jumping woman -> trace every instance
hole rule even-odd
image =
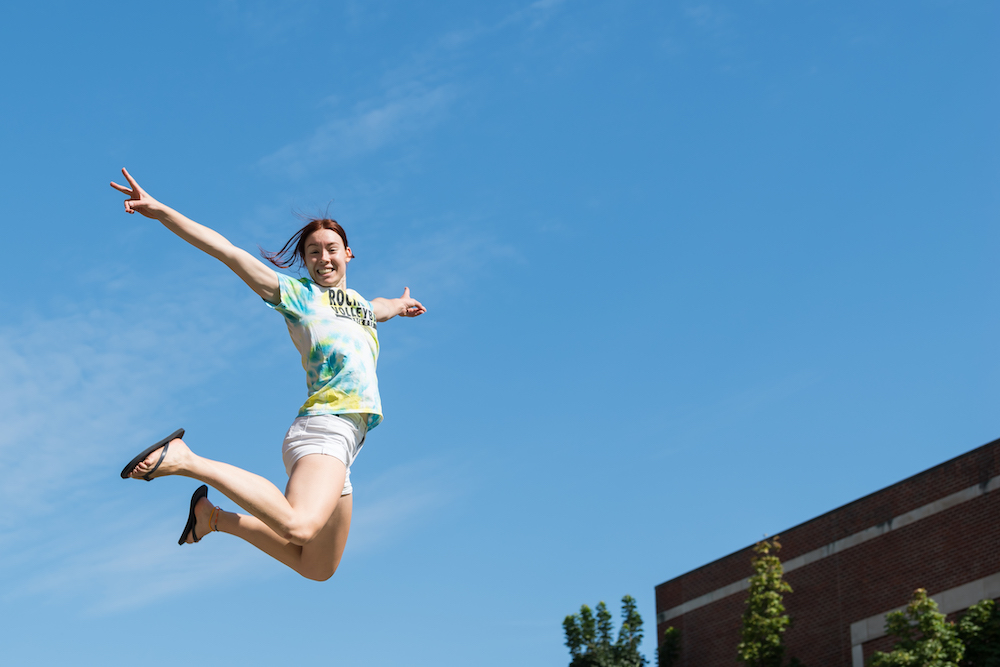
[[[348,537],[352,511],[350,468],[368,432],[383,420],[375,370],[379,349],[376,325],[397,316],[416,317],[427,311],[405,288],[401,298],[366,300],[346,285],[346,271],[353,254],[342,226],[330,219],[313,219],[294,235],[279,252],[261,254],[276,268],[304,265],[310,277],[295,280],[275,270],[215,232],[154,199],[123,169],[129,188],[112,182],[112,187],[128,196],[124,210],[154,219],[187,242],[223,262],[285,320],[307,375],[308,397],[285,436],[281,453],[289,479],[284,494],[267,479],[236,467],[196,455],[183,440],[183,428],[140,452],[122,471],[122,477],[150,480],[169,474],[190,477],[212,486],[250,514],[223,511],[208,500],[206,485],[192,495],[188,521],[178,543],[196,543],[210,531],[219,531],[237,536],[311,580],[329,580],[339,565]]]

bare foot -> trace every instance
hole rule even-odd
[[[195,511],[196,522],[193,530],[188,533],[186,543],[190,544],[200,540],[212,530],[211,521],[214,505],[209,501],[207,497],[203,497],[196,502]],[[198,540],[194,539],[196,535]],[[218,519],[216,518],[216,524]]]
[[[158,462],[163,451],[162,447],[153,451],[133,469],[129,476],[133,478],[141,478],[155,468],[156,472],[150,475],[150,479],[182,473],[187,470],[187,463],[193,455],[189,447],[178,437],[169,442],[166,456],[161,464],[156,468]]]

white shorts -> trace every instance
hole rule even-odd
[[[304,456],[312,454],[322,454],[332,456],[344,463],[347,469],[342,495],[351,495],[350,468],[362,446],[367,432],[367,415],[357,414],[329,415],[319,415],[297,417],[286,433],[282,447],[282,456],[286,472],[290,476],[295,463]]]

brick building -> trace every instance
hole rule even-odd
[[[862,667],[876,650],[891,651],[893,639],[884,635],[885,613],[904,607],[915,588],[924,587],[945,613],[957,612],[982,599],[1000,597],[1000,439],[780,533],[780,557],[793,592],[785,596],[785,607],[794,622],[784,635],[788,657],[796,657],[810,667]],[[736,653],[751,568],[752,545],[655,587],[658,639],[669,625],[680,629],[682,667],[713,667],[738,664]]]

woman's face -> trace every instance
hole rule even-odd
[[[346,287],[346,271],[348,262],[353,258],[350,248],[344,246],[343,239],[333,230],[323,228],[314,232],[307,237],[304,248],[305,254],[305,265],[313,282],[323,287]]]

